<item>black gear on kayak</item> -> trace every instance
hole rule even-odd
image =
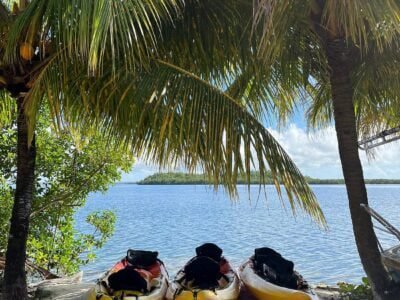
[[[126,259],[128,263],[137,268],[144,269],[146,269],[157,262],[158,252],[140,250],[136,250],[130,249],[127,252]]]
[[[125,268],[115,273],[111,274],[108,278],[109,287],[115,291],[127,290],[138,291],[144,293],[148,293],[147,286],[147,282],[137,271],[132,268]]]
[[[206,243],[196,248],[196,252],[197,256],[206,256],[216,261],[216,262],[220,262],[223,251],[222,249],[215,244],[213,243]]]
[[[253,260],[254,264],[254,268],[257,274],[270,282],[286,288],[297,289],[299,277],[294,270],[294,264],[293,262],[282,257],[281,254],[270,248],[264,247],[255,249],[255,254]]]

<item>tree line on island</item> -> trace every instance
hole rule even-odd
[[[205,174],[192,174],[181,172],[170,172],[166,173],[156,173],[147,177],[135,183],[141,185],[213,185],[213,180],[208,178]],[[266,178],[264,182],[260,179],[260,173],[256,171],[252,171],[250,174],[250,184],[274,184],[273,178],[270,174],[266,173]],[[304,176],[309,184],[345,184],[344,179],[321,179]],[[400,179],[365,179],[365,184],[400,184]],[[246,175],[240,175],[237,180],[237,184],[248,184],[248,180]]]

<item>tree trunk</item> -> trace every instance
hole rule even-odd
[[[354,91],[350,76],[351,72],[351,57],[349,49],[344,39],[328,39],[326,46],[328,61],[330,68],[330,79],[336,131],[342,168],[345,181],[356,243],[363,267],[370,281],[374,294],[374,299],[400,299],[399,294],[394,295],[394,287],[388,274],[382,263],[376,236],[373,227],[371,218],[359,204],[368,204],[367,194],[364,180],[362,167],[358,151],[355,111],[353,101],[353,95]]]
[[[4,293],[5,299],[9,300],[14,299],[23,300],[27,299],[27,287],[25,269],[26,253],[26,249],[29,227],[29,223],[34,190],[34,179],[35,159],[36,153],[34,139],[31,145],[28,144],[28,130],[26,117],[24,113],[23,102],[25,98],[21,97],[17,99],[18,114],[17,119],[17,168],[16,189],[12,214],[6,256],[6,262],[4,278]]]

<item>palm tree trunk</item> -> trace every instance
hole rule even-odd
[[[26,248],[29,226],[29,215],[30,217],[34,188],[34,177],[35,159],[36,153],[34,139],[31,145],[28,144],[28,130],[26,117],[24,113],[23,105],[24,97],[17,98],[18,113],[17,120],[17,170],[16,189],[12,214],[10,228],[6,257],[6,262],[4,280],[5,299],[9,300],[14,299],[23,300],[27,299],[27,287],[25,270],[26,252]]]
[[[354,92],[350,76],[351,72],[351,55],[348,47],[344,39],[328,39],[327,44],[327,55],[330,68],[330,81],[331,85],[335,124],[342,168],[348,195],[351,216],[356,243],[363,267],[370,281],[374,294],[374,299],[400,299],[399,295],[396,296],[392,294],[392,284],[387,272],[382,263],[376,236],[374,231],[371,218],[360,205],[368,203],[367,193],[364,180],[362,167],[358,151],[355,111],[353,101],[353,94]]]

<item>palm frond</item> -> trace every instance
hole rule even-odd
[[[251,28],[252,4],[247,1],[237,1],[233,0],[221,1],[206,0],[202,1],[194,0],[187,0],[180,15],[173,19],[173,26],[163,26],[161,33],[160,55],[158,58],[172,63],[197,74],[204,79],[212,81],[217,85],[221,86],[226,83],[217,80],[229,81],[232,72],[241,71],[249,64],[249,59],[253,56],[252,52],[255,42],[250,36]]]
[[[292,43],[285,43],[286,33],[291,30],[312,30],[306,35],[312,37],[312,32],[325,32],[319,37],[323,39],[325,34],[338,38],[342,38],[354,45],[364,53],[368,53],[368,49],[371,39],[375,41],[381,51],[385,45],[390,45],[395,41],[400,29],[399,23],[400,19],[400,3],[396,0],[371,0],[367,1],[361,0],[348,1],[344,0],[333,0],[317,1],[313,0],[303,1],[297,1],[257,0],[255,10],[254,27],[261,26],[263,31],[263,36],[260,43],[259,50],[260,55],[266,56],[269,61],[276,56],[276,52]],[[318,28],[315,28],[312,16],[315,12],[316,6],[320,17]]]
[[[277,80],[276,74],[272,68],[266,72],[256,67],[251,63],[240,73],[238,72],[230,73],[230,80],[222,86],[215,85],[220,89],[225,91],[226,94],[235,99],[257,118],[261,121],[268,122],[272,120],[275,121],[277,117],[283,123],[292,113],[296,104],[294,103],[300,98],[298,91],[293,86],[289,88],[283,83]]]
[[[281,77],[277,76],[279,83],[282,79],[293,82],[285,85],[298,90],[300,81],[304,83],[304,87],[312,100],[307,113],[309,126],[324,126],[330,123],[332,119],[332,108],[329,78],[329,71],[324,51],[324,34],[342,38],[348,42],[352,49],[359,49],[354,55],[353,67],[357,70],[353,76],[355,84],[355,102],[359,122],[360,134],[377,130],[382,126],[375,126],[384,119],[383,114],[393,114],[393,107],[398,97],[394,86],[398,86],[396,66],[399,57],[388,58],[386,66],[382,57],[390,49],[398,50],[399,23],[400,11],[399,2],[395,0],[375,1],[366,1],[358,0],[352,1],[338,0],[314,1],[290,1],[258,0],[255,10],[255,21],[253,25],[253,32],[261,29],[263,33],[258,48],[260,60],[264,60],[266,68],[275,68]],[[313,17],[316,12],[320,15],[319,24],[315,24]],[[375,124],[373,128],[367,129],[367,124]],[[369,122],[375,117],[377,122]]]
[[[361,136],[368,136],[392,127],[397,127],[400,123],[400,113],[399,109],[400,97],[399,91],[400,83],[400,75],[399,71],[400,65],[400,58],[399,43],[395,42],[390,47],[386,47],[381,50],[375,45],[369,46],[370,50],[367,55],[360,58],[356,65],[357,67],[355,73],[353,74],[355,86],[355,101],[357,113],[358,125]]]
[[[15,100],[8,96],[6,92],[0,90],[0,129],[1,129],[6,126],[8,126],[12,123],[15,110],[16,110],[16,104]]]
[[[270,0],[256,0],[254,17],[252,26],[254,34],[260,35],[259,41],[257,48],[259,57],[271,65],[274,61],[285,62],[282,58],[286,56],[298,59],[295,55],[297,51],[296,44],[301,47],[298,49],[303,49],[310,44],[313,45],[307,50],[314,51],[309,56],[317,60],[321,55],[312,56],[318,48],[318,40],[315,36],[310,18],[311,7],[308,1]]]
[[[400,87],[400,77],[399,70],[400,54],[398,42],[392,42],[394,43],[381,49],[373,39],[370,43],[368,52],[363,55],[355,55],[353,62],[354,71],[352,75],[352,81],[354,84],[354,101],[357,119],[357,126],[360,138],[373,135],[387,128],[396,127],[400,124],[400,114],[398,109],[400,101],[400,95],[397,87]],[[331,93],[329,83],[320,78],[316,84],[308,89],[312,98],[307,112],[309,127],[319,127],[331,124],[333,119],[333,112],[331,98]]]
[[[253,29],[253,35],[261,36],[257,39],[259,41],[257,49],[259,59],[263,68],[273,70],[270,78],[272,87],[282,87],[281,97],[276,97],[276,106],[284,110],[277,115],[283,120],[292,113],[296,103],[302,102],[306,103],[311,98],[327,87],[320,84],[329,84],[329,71],[324,51],[324,45],[319,36],[311,17],[312,11],[312,1],[290,1],[260,0],[256,1]],[[297,96],[292,99],[284,93]],[[309,118],[317,120],[317,116],[315,115]],[[284,108],[290,103],[289,108]]]
[[[182,4],[180,0],[146,0],[111,1],[103,0],[99,1],[89,0],[34,0],[28,6],[18,17],[9,35],[9,46],[5,57],[9,63],[18,60],[18,54],[16,50],[18,43],[28,41],[34,48],[43,47],[42,42],[51,43],[51,47],[61,49],[67,49],[66,57],[86,62],[92,72],[100,71],[105,57],[113,62],[114,67],[117,60],[124,59],[126,68],[133,68],[145,64],[156,52],[161,22],[170,22],[172,14],[176,14]]]
[[[308,213],[321,224],[325,224],[325,220],[313,193],[298,169],[285,152],[271,135],[241,103],[196,75],[166,61],[155,60],[149,69],[129,74],[122,70],[114,75],[112,70],[105,71],[101,77],[93,78],[88,77],[84,69],[79,69],[77,65],[61,66],[56,64],[41,73],[41,77],[36,79],[34,86],[27,98],[27,112],[31,120],[35,118],[39,99],[48,99],[54,117],[62,124],[93,122],[105,131],[107,136],[133,146],[135,153],[161,166],[175,165],[178,161],[192,173],[199,167],[211,178],[216,186],[222,182],[231,194],[235,196],[236,188],[235,183],[239,174],[250,176],[251,171],[255,166],[260,172],[263,181],[268,170],[272,173],[278,193],[282,198],[280,182],[284,187],[291,207],[294,213],[297,207]]]
[[[376,41],[379,50],[382,50],[385,45],[390,45],[396,38],[400,29],[398,25],[400,21],[400,6],[398,1],[394,0],[354,0],[350,1],[342,0],[327,0],[323,9],[323,22],[328,30],[333,36],[344,36],[346,40],[351,41],[356,45],[364,52],[368,52],[368,48],[371,40]]]
[[[320,82],[315,84],[315,86],[309,86],[308,90],[310,95],[310,99],[307,104],[306,116],[307,120],[308,129],[325,127],[332,124],[333,118],[333,108],[331,98],[331,92],[329,83],[325,82]]]

